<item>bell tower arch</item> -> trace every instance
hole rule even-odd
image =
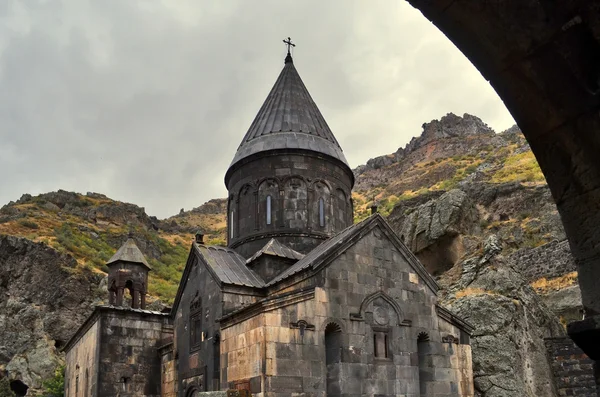
[[[127,306],[136,309],[145,309],[148,280],[148,273],[151,269],[143,254],[134,241],[133,234],[130,233],[126,241],[107,263],[109,269],[108,278],[108,282],[109,304],[115,306]]]

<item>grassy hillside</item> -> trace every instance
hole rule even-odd
[[[374,202],[378,204],[380,212],[387,216],[399,202],[434,191],[446,191],[459,187],[459,183],[466,182],[477,172],[477,181],[493,183],[517,182],[526,185],[545,185],[545,179],[535,158],[522,134],[499,134],[506,143],[500,147],[495,147],[485,144],[486,137],[482,137],[481,141],[472,140],[470,149],[477,148],[476,152],[445,157],[442,149],[435,159],[412,163],[410,158],[376,169],[367,170],[357,177],[357,186],[353,192],[355,211],[355,221],[359,221],[367,217]],[[443,145],[442,141],[432,145],[438,144]]]
[[[75,258],[82,268],[88,268],[96,272],[104,273],[108,270],[105,264],[123,242],[129,232],[133,233],[138,244],[146,256],[153,269],[150,275],[149,289],[151,294],[169,304],[173,299],[186,261],[193,235],[192,231],[202,226],[210,227],[219,225],[213,221],[211,216],[193,215],[187,223],[187,229],[174,227],[146,215],[143,209],[134,205],[115,201],[105,196],[93,193],[86,195],[60,191],[32,197],[26,195],[16,203],[11,203],[0,209],[0,234],[15,235],[46,244],[61,252],[68,254]]]

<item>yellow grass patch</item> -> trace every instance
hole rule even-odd
[[[578,273],[575,271],[559,277],[549,279],[545,278],[541,278],[537,280],[530,284],[533,289],[538,293],[542,294],[546,294],[552,291],[563,289],[576,283],[578,278]]]
[[[545,183],[545,179],[535,157],[531,151],[526,152],[510,156],[506,160],[503,167],[494,174],[491,182],[500,183],[516,181],[532,183]]]

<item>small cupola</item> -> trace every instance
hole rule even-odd
[[[107,263],[109,269],[108,280],[109,304],[116,306],[129,306],[135,309],[145,309],[148,280],[148,272],[152,269],[143,254],[136,244],[132,233],[131,232],[125,242]],[[130,297],[129,301],[126,296],[127,292]]]

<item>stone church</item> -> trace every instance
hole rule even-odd
[[[108,305],[99,305],[66,346],[66,389],[67,397],[142,396],[185,397],[235,389],[266,397],[327,396],[474,396],[469,336],[473,327],[436,303],[439,286],[376,210],[364,221],[353,224],[352,190],[355,178],[339,144],[304,85],[288,51],[284,67],[237,150],[224,178],[228,195],[228,247],[206,245],[200,232],[191,247],[172,309],[160,312],[146,310],[149,265],[131,236],[108,263]]]

